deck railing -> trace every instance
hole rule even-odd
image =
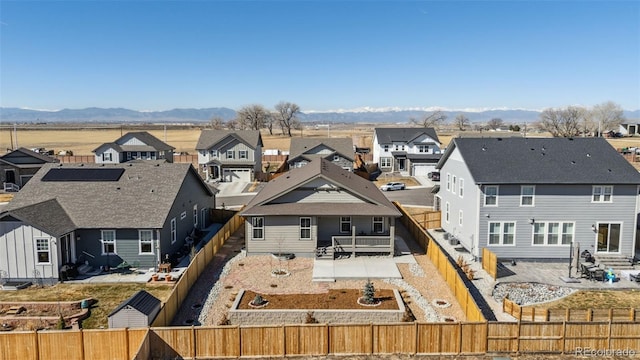
[[[4,182],[4,191],[7,192],[16,192],[20,190],[20,186],[19,186],[16,184],[12,183]]]
[[[351,236],[332,236],[332,246],[336,252],[392,252],[393,250],[392,243],[389,235],[384,236],[362,235],[353,237]]]

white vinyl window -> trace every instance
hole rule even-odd
[[[459,225],[462,226],[463,224],[463,211],[461,210],[459,210]]]
[[[536,222],[533,226],[533,245],[570,245],[574,237],[574,222]]]
[[[218,157],[218,151],[217,149],[213,149],[211,150],[210,151],[210,156],[213,157]]]
[[[521,194],[520,205],[523,206],[534,206],[534,204],[535,186],[531,185],[525,185],[521,186]]]
[[[451,176],[448,172],[446,178],[446,190],[449,191],[451,190]]]
[[[37,264],[49,264],[51,259],[50,252],[50,244],[49,239],[45,238],[36,238],[36,246]]]
[[[418,145],[418,152],[421,153],[428,153],[429,151],[429,146],[427,145]]]
[[[515,222],[489,222],[488,243],[490,245],[515,245]]]
[[[102,160],[105,161],[112,161],[112,153],[107,152],[102,154]]]
[[[142,255],[153,254],[153,231],[151,230],[139,230],[139,254]]]
[[[101,233],[102,255],[116,254],[116,234],[115,230],[102,230]]]
[[[309,217],[301,217],[300,220],[300,239],[303,240],[310,240],[311,238],[311,218]]]
[[[384,231],[384,218],[380,216],[374,216],[373,219],[373,232],[376,233],[383,233]]]
[[[383,157],[385,158],[380,158],[380,167],[385,168],[390,168],[391,166],[391,158],[389,157]]]
[[[235,154],[234,150],[227,150],[226,154],[226,158],[229,159],[234,159],[235,155]]]
[[[343,233],[350,233],[351,231],[351,217],[347,216],[344,216],[340,217],[340,232]]]
[[[459,181],[459,190],[458,192],[460,197],[462,198],[464,194],[464,179],[460,178]]]
[[[448,224],[450,220],[450,206],[449,202],[446,202],[445,207],[445,220]]]
[[[252,227],[252,240],[263,240],[264,238],[264,218],[262,217],[254,217],[251,219]]]
[[[452,193],[455,194],[456,194],[457,190],[457,178],[454,174],[452,177]]]
[[[193,222],[194,228],[197,228],[198,224],[198,206],[196,203],[193,207]]]
[[[383,145],[383,151],[385,152],[389,152],[389,145]]]
[[[176,242],[177,238],[177,228],[176,219],[174,218],[172,218],[170,223],[171,239],[171,244],[173,244]]]
[[[485,206],[497,206],[498,204],[498,191],[499,187],[497,186],[485,186],[484,203]]]
[[[593,190],[592,202],[612,202],[612,200],[613,186],[593,186]]]
[[[246,150],[239,150],[239,159],[247,159],[248,157],[248,151]]]

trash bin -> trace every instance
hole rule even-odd
[[[458,245],[459,243],[458,239],[454,238],[455,237],[450,237],[449,240],[449,244],[453,246]]]

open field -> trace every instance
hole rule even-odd
[[[147,286],[146,284],[130,283],[96,284],[82,284],[60,283],[53,286],[41,287],[33,286],[26,289],[15,291],[0,291],[0,301],[9,301],[13,302],[24,301],[77,301],[88,298],[92,298],[98,301],[91,308],[91,313],[90,317],[84,320],[82,324],[83,328],[92,329],[103,327],[107,329],[108,325],[107,315],[113,310],[122,302],[139,290],[145,290],[158,298],[162,301],[166,300],[172,288],[170,285],[161,285]]]

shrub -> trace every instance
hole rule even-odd
[[[369,304],[374,304],[375,302],[375,289],[373,284],[369,279],[365,285],[364,284],[363,295],[363,299],[364,303]]]
[[[309,312],[307,312],[305,320],[306,325],[307,324],[313,324],[318,323],[317,319],[314,317],[314,313],[311,311]]]
[[[251,303],[252,305],[257,306],[263,305],[265,302],[264,298],[261,295],[257,294],[256,295]]]
[[[63,316],[61,314],[57,322],[56,329],[61,330],[65,329],[66,328],[66,324]]]

